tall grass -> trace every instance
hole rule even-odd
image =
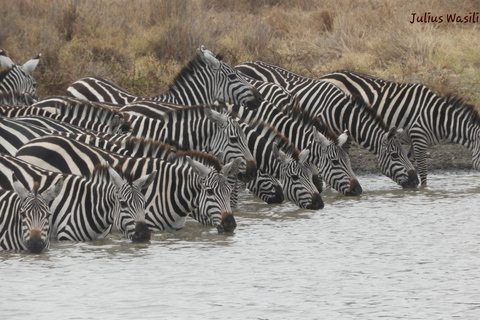
[[[304,0],[102,0],[98,1],[78,0],[0,0],[0,47],[17,63],[22,63],[42,52],[42,60],[34,74],[38,84],[38,90],[41,97],[63,93],[70,84],[83,76],[96,75],[108,78],[126,89],[139,95],[150,96],[163,92],[176,74],[193,56],[196,48],[202,44],[214,52],[222,54],[225,61],[233,65],[250,60],[264,60],[309,77],[315,78],[336,69],[350,69],[397,81],[424,83],[440,94],[454,93],[480,108],[480,24],[410,23],[412,13],[438,15],[456,13],[461,15],[480,11],[480,0],[438,1],[326,0],[322,1]]]

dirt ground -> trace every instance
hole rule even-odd
[[[467,170],[472,169],[472,154],[468,149],[460,145],[450,143],[429,147],[427,150],[427,167],[429,172],[437,170],[448,171]],[[350,157],[353,171],[357,174],[362,173],[373,173],[380,172],[377,168],[377,162],[375,156],[367,150],[353,143],[350,150]]]

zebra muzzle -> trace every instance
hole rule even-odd
[[[418,186],[419,182],[419,180],[417,172],[415,170],[411,170],[409,171],[408,172],[408,179],[401,184],[402,188],[415,188]]]
[[[26,242],[27,248],[30,253],[34,253],[37,254],[42,253],[45,247],[45,242],[43,241],[39,232],[36,232],[36,233],[32,235],[28,241]]]
[[[222,216],[225,216],[222,220],[219,226],[217,226],[218,233],[232,233],[235,229],[237,225],[234,217],[233,214],[229,214],[223,215],[222,213]]]
[[[146,222],[143,221],[139,222],[141,221],[135,223],[135,230],[132,236],[131,241],[137,243],[146,242],[150,241],[151,237],[151,233],[150,230],[147,225]]]
[[[348,196],[359,196],[363,191],[363,190],[357,179],[353,179],[351,180],[350,181],[350,188],[347,190],[346,191],[345,195]]]
[[[322,209],[324,208],[324,204],[323,199],[322,199],[320,194],[318,193],[314,193],[312,196],[312,203],[308,205],[307,205],[306,209],[315,210]]]

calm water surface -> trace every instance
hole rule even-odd
[[[324,190],[325,209],[317,211],[300,210],[294,204],[266,205],[245,192],[241,196],[241,202],[236,213],[238,227],[234,235],[221,235],[190,220],[184,229],[175,233],[157,233],[150,243],[133,245],[115,233],[106,239],[87,243],[53,242],[50,250],[40,256],[18,252],[0,252],[0,319],[219,319],[374,319],[378,318],[409,319],[478,319],[480,311],[480,172],[467,172],[430,174],[428,188],[406,191],[402,190],[385,177],[374,175],[359,176],[364,192],[360,198],[346,198],[330,190]]]

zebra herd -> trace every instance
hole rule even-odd
[[[63,95],[39,99],[36,93],[36,83],[31,74],[40,60],[40,55],[21,66],[15,64],[0,50],[0,229],[0,250],[28,250],[37,254],[49,247],[50,239],[81,241],[103,238],[115,229],[133,242],[150,241],[151,232],[182,229],[188,216],[203,224],[213,226],[220,232],[233,232],[237,226],[233,212],[241,189],[246,188],[267,203],[281,203],[286,199],[305,209],[317,210],[325,207],[321,194],[324,184],[346,196],[359,196],[363,190],[351,167],[348,153],[352,140],[375,155],[381,172],[405,189],[427,184],[426,147],[447,140],[466,146],[473,154],[473,167],[480,171],[480,117],[473,107],[454,97],[440,97],[423,85],[397,83],[350,71],[337,71],[317,79],[310,79],[261,61],[248,62],[232,67],[201,45],[197,50],[195,56],[178,74],[165,93],[149,98],[139,97],[100,77],[87,77],[74,82]],[[401,143],[412,144],[409,153]]]

